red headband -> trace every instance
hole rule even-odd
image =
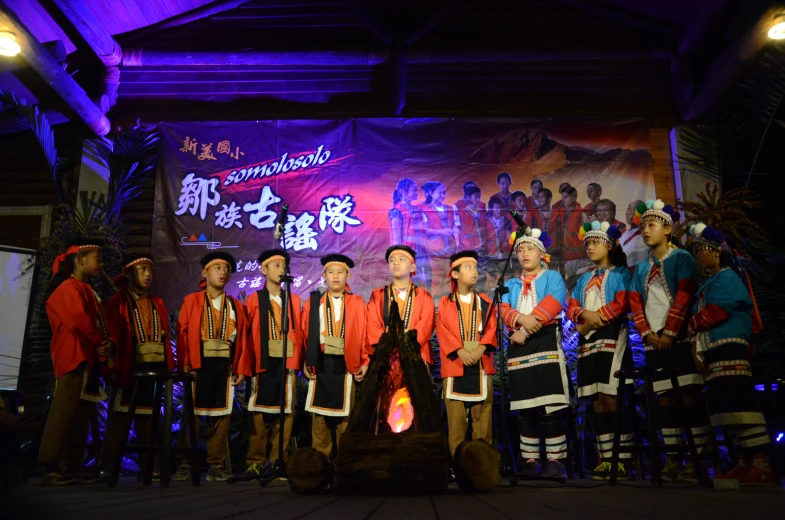
[[[140,257],[130,262],[123,267],[123,271],[124,271],[133,266],[142,263],[148,263],[152,265],[153,263],[152,259],[148,257]]]
[[[65,262],[66,258],[70,255],[92,250],[99,250],[102,248],[97,245],[90,245],[78,246],[74,245],[69,247],[65,252],[57,256],[54,261],[52,267],[52,275],[53,277],[60,271],[60,267],[63,262]]]

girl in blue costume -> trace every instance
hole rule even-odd
[[[721,426],[729,433],[741,451],[737,467],[714,478],[720,479],[736,479],[743,484],[774,484],[774,475],[768,463],[767,452],[771,444],[763,415],[754,408],[755,392],[750,370],[751,340],[752,333],[761,330],[761,322],[745,272],[739,267],[726,243],[725,233],[700,223],[690,227],[689,234],[697,261],[709,277],[699,289],[692,309],[693,315],[689,323],[689,334],[696,357],[696,362],[706,375],[709,405],[712,426]]]
[[[675,247],[671,242],[674,220],[678,220],[678,213],[660,200],[649,200],[637,209],[642,214],[640,222],[644,240],[650,251],[648,256],[636,265],[631,284],[630,305],[634,320],[644,344],[646,365],[650,370],[663,369],[665,373],[654,377],[653,388],[658,394],[658,413],[664,444],[683,444],[683,429],[678,407],[678,397],[673,391],[670,379],[671,372],[678,372],[678,382],[686,405],[691,429],[698,452],[702,454],[709,446],[709,420],[702,394],[704,379],[694,365],[687,336],[688,313],[691,308],[698,285],[698,266],[687,251]],[[697,483],[697,469],[692,462],[683,466],[676,448],[667,452],[662,474],[663,481]]]
[[[538,229],[528,229],[526,234],[515,241],[514,248],[522,268],[521,277],[508,280],[505,285],[510,291],[503,296],[502,317],[505,325],[513,332],[510,338],[507,367],[510,387],[510,410],[519,410],[519,427],[521,454],[517,465],[520,473],[531,476],[542,476],[546,478],[565,478],[565,469],[561,461],[567,455],[565,431],[559,416],[554,413],[569,405],[568,383],[562,346],[560,320],[566,296],[564,281],[558,272],[547,269],[550,258],[546,251],[552,240]],[[543,471],[539,462],[540,452],[540,426],[546,440],[547,462]]]
[[[622,231],[608,223],[595,222],[585,223],[580,229],[587,255],[595,267],[579,277],[568,301],[567,317],[575,323],[580,336],[578,350],[578,397],[592,399],[594,412],[594,427],[600,462],[592,473],[594,480],[609,480],[611,469],[610,461],[614,437],[617,385],[613,374],[623,367],[632,367],[632,353],[627,347],[628,334],[627,319],[629,308],[628,293],[632,277],[627,266],[626,256],[618,243]],[[628,470],[620,460],[618,470],[618,479],[629,480]],[[628,431],[623,431],[621,438],[622,444],[631,444],[633,435]],[[622,453],[620,457],[627,459],[632,455],[628,453]]]

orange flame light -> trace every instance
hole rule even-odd
[[[413,419],[413,410],[410,397],[407,388],[403,387],[396,391],[391,400],[387,421],[393,432],[398,433],[405,431],[411,426]]]

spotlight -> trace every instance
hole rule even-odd
[[[785,433],[781,432],[779,433],[778,433],[776,438],[776,442],[780,442],[785,434]]]
[[[0,55],[7,56],[15,56],[22,50],[16,40],[16,36],[12,33],[8,32],[0,32]]]
[[[777,40],[785,39],[785,22],[781,22],[771,27],[768,33],[769,38]]]

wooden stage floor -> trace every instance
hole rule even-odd
[[[532,518],[547,520],[597,519],[601,520],[634,518],[679,520],[716,519],[729,518],[751,520],[785,518],[785,489],[770,487],[745,487],[738,491],[720,491],[692,486],[673,485],[662,489],[652,489],[648,482],[627,483],[615,488],[588,480],[572,482],[565,486],[548,483],[521,483],[515,488],[498,488],[491,494],[473,495],[461,494],[453,484],[443,495],[404,497],[344,497],[331,494],[304,496],[293,493],[286,482],[276,482],[266,489],[250,482],[233,484],[204,482],[198,489],[184,483],[174,483],[170,489],[144,488],[132,477],[124,477],[115,490],[102,485],[88,485],[64,487],[45,487],[23,486],[0,497],[0,519],[45,518],[63,520],[72,518],[143,519],[169,518],[208,519],[249,518],[266,519],[326,519],[355,520],[464,519],[491,520]]]

